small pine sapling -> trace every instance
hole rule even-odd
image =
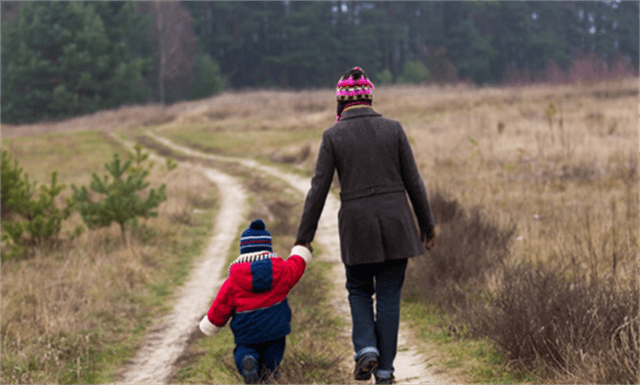
[[[35,182],[30,182],[28,176],[18,164],[18,160],[13,160],[8,151],[2,149],[2,160],[0,169],[1,173],[0,181],[1,183],[1,214],[4,220],[13,212],[20,211],[21,207],[25,207],[27,203],[35,191]]]
[[[152,188],[146,197],[141,196],[141,192],[151,184],[144,179],[149,175],[149,170],[152,166],[146,168],[141,165],[148,158],[148,154],[141,154],[141,146],[136,148],[137,153],[134,159],[130,159],[122,163],[118,154],[114,154],[112,162],[104,164],[110,175],[104,175],[102,179],[98,177],[97,173],[93,173],[89,188],[97,193],[105,196],[101,201],[92,201],[85,185],[80,188],[73,185],[73,198],[78,204],[78,209],[86,225],[92,229],[109,226],[113,221],[119,224],[123,241],[126,241],[125,226],[129,222],[133,223],[139,218],[157,217],[157,212],[153,211],[159,204],[167,199],[165,192],[166,184],[161,184],[158,189]],[[137,161],[136,165],[132,167],[133,160]]]
[[[16,184],[7,198],[7,204],[20,219],[2,221],[3,236],[1,241],[11,249],[8,255],[13,256],[20,254],[24,251],[24,246],[41,244],[46,241],[55,240],[60,232],[63,220],[69,218],[74,206],[74,201],[66,199],[67,206],[61,210],[55,204],[55,199],[67,186],[57,183],[57,170],[51,173],[50,186],[40,185],[37,199],[32,199],[35,188],[35,183],[30,183],[25,175],[21,182]],[[4,260],[8,259],[3,255]]]

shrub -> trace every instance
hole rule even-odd
[[[39,245],[56,239],[61,229],[62,221],[70,216],[73,206],[73,202],[69,200],[62,210],[55,205],[55,198],[67,187],[63,184],[57,184],[57,171],[52,172],[50,186],[40,185],[37,199],[32,199],[36,189],[36,182],[29,182],[27,173],[23,175],[17,161],[11,166],[11,158],[7,151],[2,151],[2,204],[3,208],[2,235],[3,250],[2,259],[4,261],[22,254],[27,246]],[[4,215],[11,213],[10,219]]]
[[[408,61],[404,63],[402,73],[398,79],[396,83],[404,83],[419,84],[430,79],[430,75],[429,71],[421,61],[416,60],[414,61]]]
[[[474,208],[468,213],[460,206],[457,200],[445,198],[439,190],[429,195],[430,203],[437,227],[438,241],[436,247],[422,257],[410,260],[414,267],[409,273],[414,289],[439,306],[450,309],[463,305],[469,301],[473,293],[477,293],[482,286],[487,276],[492,273],[497,265],[501,264],[508,253],[508,246],[515,231],[514,226],[504,230],[482,216],[478,208]]]
[[[205,98],[218,93],[222,91],[224,87],[225,81],[220,72],[220,65],[212,59],[208,54],[200,54],[195,57],[193,66],[194,76],[194,87],[191,95],[191,99],[196,99]]]
[[[376,75],[376,83],[381,85],[388,84],[392,84],[393,82],[393,77],[389,69],[385,69]]]
[[[54,171],[51,176],[51,183],[49,187],[42,185],[39,192],[38,199],[32,201],[31,194],[23,195],[14,208],[16,213],[23,219],[12,221],[6,220],[2,222],[2,229],[5,233],[2,239],[9,248],[9,253],[2,253],[3,261],[24,253],[24,246],[39,245],[56,239],[61,229],[62,220],[67,219],[70,215],[73,205],[71,201],[67,200],[67,207],[61,209],[55,206],[55,199],[66,186],[57,184],[57,172]]]
[[[114,154],[112,163],[104,164],[112,179],[109,183],[109,175],[105,175],[101,180],[96,173],[92,173],[92,179],[90,183],[91,190],[104,195],[103,201],[92,202],[85,185],[80,188],[73,185],[73,199],[78,203],[78,207],[83,220],[91,229],[109,226],[113,222],[119,223],[123,241],[126,241],[125,230],[125,224],[132,223],[135,227],[138,217],[148,218],[157,216],[157,212],[151,211],[167,198],[165,192],[166,185],[162,184],[158,189],[151,189],[144,200],[139,194],[151,184],[145,180],[149,173],[149,169],[142,168],[141,163],[148,158],[148,154],[141,154],[141,146],[136,146],[137,154],[135,159],[137,164],[133,168],[131,158],[122,165],[118,153]]]
[[[18,207],[23,206],[33,193],[35,186],[35,182],[29,182],[27,173],[23,175],[23,169],[18,164],[17,160],[12,161],[12,157],[6,150],[2,150],[1,155],[1,173],[0,177],[1,189],[1,215],[4,218]]]
[[[636,383],[638,379],[638,302],[637,285],[617,289],[611,284],[592,284],[580,279],[566,280],[558,269],[537,267],[525,263],[505,268],[500,287],[489,308],[476,312],[475,333],[488,336],[502,348],[510,359],[520,362],[526,369],[545,367],[560,377],[570,377],[572,382],[583,383]]]

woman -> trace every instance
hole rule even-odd
[[[352,340],[355,352],[354,379],[368,381],[373,373],[378,384],[394,383],[393,362],[396,354],[401,292],[408,258],[424,253],[424,248],[430,249],[435,243],[434,221],[423,182],[416,165],[412,150],[402,126],[396,121],[384,118],[372,108],[372,95],[373,85],[360,67],[354,67],[342,76],[337,85],[337,123],[324,132],[313,177],[298,230],[296,244],[311,246],[335,170],[339,173],[341,205],[339,213],[339,229],[342,260],[345,266],[352,320]],[[420,230],[419,236],[407,199],[408,193]],[[376,293],[375,318],[372,296]]]

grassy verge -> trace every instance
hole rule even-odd
[[[494,343],[490,339],[473,337],[454,315],[435,305],[431,304],[416,295],[403,298],[401,310],[401,317],[410,327],[414,336],[420,341],[417,345],[428,360],[427,367],[437,373],[442,373],[446,376],[459,379],[462,383],[502,383],[507,384],[527,382],[539,382],[539,378],[532,373],[526,373],[515,370]]]
[[[139,229],[130,229],[130,244],[123,244],[117,226],[90,231],[72,239],[62,234],[63,240],[57,247],[35,249],[28,257],[9,261],[2,265],[2,383],[95,383],[114,382],[122,365],[132,357],[149,327],[170,308],[172,294],[185,280],[192,260],[200,254],[210,234],[217,197],[216,189],[197,174],[181,166],[168,174],[157,168],[149,178],[152,185],[166,182],[168,199],[159,208],[159,217],[147,221]],[[56,169],[60,170],[62,183],[86,184],[92,171],[102,174],[102,167],[116,151],[125,156],[125,151],[95,131],[8,139],[2,142],[31,176],[46,175]],[[75,213],[65,225],[72,229],[82,221]],[[51,141],[60,144],[51,147]]]

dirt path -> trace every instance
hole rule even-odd
[[[315,241],[321,244],[325,252],[321,255],[313,257],[322,260],[330,262],[334,265],[330,275],[334,280],[332,298],[334,298],[333,304],[337,312],[350,324],[350,314],[346,286],[345,270],[340,258],[340,252],[337,215],[340,205],[339,201],[333,195],[329,194],[322,214],[319,223]],[[406,326],[401,322],[399,337],[398,352],[394,363],[396,382],[406,384],[445,383],[451,382],[446,379],[429,372],[426,367],[426,359],[410,342],[411,338]],[[151,137],[169,147],[182,152],[191,156],[215,160],[235,161],[249,168],[257,169],[287,182],[305,196],[310,188],[310,178],[305,178],[283,171],[276,167],[267,166],[250,159],[243,159],[206,154],[174,143],[165,138],[149,133]],[[344,330],[345,338],[350,339],[350,327]]]
[[[247,205],[245,191],[237,181],[232,177],[213,169],[203,168],[196,165],[188,165],[199,170],[206,177],[218,186],[221,206],[215,220],[214,235],[210,240],[204,253],[193,268],[175,303],[173,311],[154,327],[118,382],[123,383],[167,383],[175,362],[186,347],[188,337],[197,326],[202,316],[210,306],[210,301],[216,293],[216,289],[222,282],[211,277],[219,277],[225,265],[225,261],[245,213]],[[119,139],[114,138],[132,149],[132,145]]]

